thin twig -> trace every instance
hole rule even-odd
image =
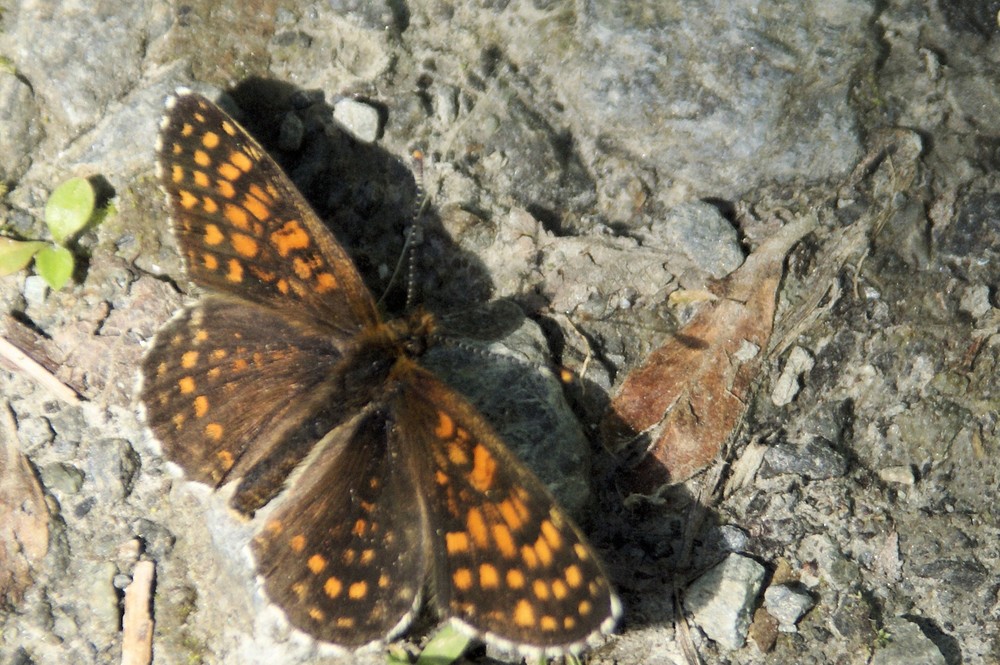
[[[4,338],[0,336],[0,358],[5,360],[61,400],[73,406],[79,405],[81,401],[80,396],[71,388],[60,380],[48,370],[17,347]]]
[[[125,590],[124,599],[123,633],[122,646],[122,665],[148,665],[152,659],[153,620],[150,611],[151,588],[154,576],[154,562],[147,560],[136,562],[131,582]]]

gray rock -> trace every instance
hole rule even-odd
[[[810,353],[805,349],[799,346],[794,346],[788,354],[781,373],[775,382],[771,395],[771,402],[777,406],[784,406],[790,403],[798,393],[800,388],[800,380],[803,374],[811,370],[815,363]]]
[[[646,235],[647,243],[664,247],[683,255],[713,278],[721,278],[733,271],[742,264],[744,257],[736,230],[729,221],[723,218],[716,207],[701,201],[695,201],[672,207],[663,220],[654,222],[652,231]]]
[[[902,617],[895,617],[886,621],[884,628],[884,645],[876,649],[871,660],[871,665],[944,665],[948,662],[936,644],[925,635],[918,625]]]
[[[31,89],[26,83],[12,73],[0,71],[0,155],[4,156],[0,163],[0,182],[8,182],[17,181],[28,169],[32,160],[32,153],[42,138],[43,131],[37,105]]]
[[[754,607],[765,573],[765,568],[753,559],[736,554],[732,554],[694,581],[685,591],[684,606],[707,636],[729,650],[738,649],[743,646],[752,618]]]
[[[847,470],[847,461],[844,456],[823,441],[814,438],[803,444],[780,443],[770,447],[764,454],[764,466],[761,470],[762,477],[768,477],[780,474],[794,474],[813,479],[823,479],[843,476]]]
[[[370,105],[350,98],[344,98],[337,101],[334,105],[333,118],[337,123],[358,140],[368,143],[374,142],[378,138],[380,130],[380,124],[378,111]]]
[[[795,632],[795,625],[803,615],[815,605],[815,601],[809,593],[783,584],[769,586],[764,593],[765,602],[764,606],[768,613],[779,621],[779,629],[783,632]]]

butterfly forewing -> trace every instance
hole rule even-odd
[[[159,146],[160,180],[168,195],[178,241],[185,256],[190,277],[201,286],[279,309],[288,318],[306,318],[318,327],[348,335],[377,321],[375,303],[348,257],[277,164],[240,125],[212,103],[198,95],[186,94],[173,99],[163,123]]]
[[[425,460],[420,485],[428,500],[429,538],[433,539],[435,587],[440,611],[502,645],[551,654],[577,649],[612,627],[620,609],[597,557],[578,528],[561,509],[541,482],[508,451],[481,415],[460,396],[426,371],[414,366],[396,399],[400,437],[408,454]]]
[[[359,646],[385,637],[406,627],[416,606],[427,571],[427,558],[423,543],[423,519],[414,475],[400,461],[391,440],[395,435],[384,411],[376,408],[337,432],[320,456],[304,472],[294,491],[268,520],[252,546],[269,596],[282,606],[293,625],[321,639],[348,646]]]

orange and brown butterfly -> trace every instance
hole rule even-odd
[[[385,322],[349,257],[275,162],[235,120],[202,96],[181,90],[169,101],[158,144],[158,169],[190,278],[208,293],[161,329],[143,362],[141,395],[148,424],[167,456],[192,479],[215,486],[237,481],[230,505],[248,517],[280,494],[291,472],[319,445],[251,545],[267,593],[294,626],[321,640],[352,648],[396,637],[406,629],[423,603],[429,603],[441,618],[501,648],[536,655],[557,655],[586,649],[614,627],[621,608],[594,550],[542,483],[509,451],[485,420],[467,401],[416,362],[433,337],[435,322],[427,313]]]

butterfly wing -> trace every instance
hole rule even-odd
[[[407,455],[423,460],[420,485],[428,502],[429,538],[434,539],[433,579],[439,613],[500,646],[537,654],[556,655],[579,649],[612,629],[621,609],[597,556],[580,530],[562,510],[544,485],[509,451],[479,413],[469,403],[428,372],[414,365],[405,375],[395,401],[399,439]]]
[[[378,321],[375,303],[348,256],[274,160],[235,120],[202,96],[188,92],[170,100],[158,143],[158,164],[161,183],[168,196],[174,227],[192,281],[208,289],[280,309],[284,316],[306,319],[313,325],[346,336]]]
[[[424,520],[414,473],[400,462],[395,430],[387,411],[375,407],[334,433],[326,447],[308,467],[253,542],[253,550],[269,597],[283,608],[291,624],[318,638],[353,648],[397,634],[408,625],[419,602],[421,588],[427,576],[428,553],[424,545]]]
[[[304,422],[321,414],[334,397],[328,377],[341,356],[330,340],[313,329],[282,318],[267,308],[210,295],[182,312],[161,330],[142,364],[143,383],[140,393],[146,408],[146,420],[170,460],[179,464],[190,478],[216,486],[231,477],[242,476],[278,450],[285,451],[285,474],[334,423],[321,427],[302,427]],[[274,490],[279,489],[283,474]]]

